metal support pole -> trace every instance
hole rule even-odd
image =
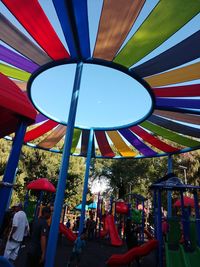
[[[167,217],[170,218],[172,217],[172,192],[173,191],[169,190],[167,192]],[[170,154],[168,157],[168,174],[172,172],[172,157]]]
[[[198,197],[196,189],[193,193],[194,195],[195,212],[196,220],[197,237],[198,246],[200,247],[200,212],[199,210]]]
[[[46,256],[45,267],[54,267],[54,262],[56,250],[58,235],[59,225],[63,202],[68,170],[69,164],[70,154],[73,135],[75,120],[79,93],[81,78],[83,63],[81,62],[77,64],[75,77],[72,95],[69,113],[65,141],[62,159],[61,167],[58,180],[57,191],[54,204],[55,209],[52,217],[52,221],[49,236],[47,247]]]
[[[144,233],[145,221],[145,217],[144,204],[144,200],[142,200],[142,243],[144,243]]]
[[[181,215],[182,219],[183,231],[184,240],[186,243],[189,239],[189,230],[188,219],[190,218],[187,218],[187,215],[185,211],[184,204],[184,199],[183,192],[182,190],[180,191],[181,197]]]
[[[90,167],[91,158],[92,154],[93,141],[94,133],[93,129],[90,129],[89,141],[88,146],[87,155],[86,168],[85,172],[84,185],[82,197],[82,202],[81,215],[79,229],[79,237],[82,232],[84,227],[85,214],[85,210],[86,200],[88,188],[88,182]]]
[[[23,144],[23,141],[27,126],[27,122],[21,121],[16,132],[12,147],[9,158],[7,163],[6,168],[4,173],[3,182],[12,183],[10,184],[14,183],[16,170],[18,165],[19,160],[21,151],[21,148]],[[4,187],[0,189],[0,227],[2,223],[6,209],[9,205],[10,195],[12,192],[13,188],[9,187]]]
[[[155,188],[153,194],[154,194],[153,199],[153,211],[154,225],[154,235],[157,240],[157,192]]]
[[[159,242],[158,252],[159,266],[160,267],[164,266],[163,265],[163,253],[162,249],[163,245],[162,226],[162,219],[161,202],[161,190],[158,190],[158,206],[157,223],[157,238]]]

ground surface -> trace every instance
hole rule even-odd
[[[123,253],[127,251],[126,247],[125,245],[121,247],[114,247],[110,245],[108,241],[101,241],[95,240],[97,241],[88,241],[81,258],[81,262],[80,267],[105,267],[107,259],[113,254]],[[68,242],[65,237],[61,237],[63,238],[59,240],[57,250],[56,258],[55,263],[55,267],[65,267],[67,266],[67,262],[72,249],[72,243]],[[141,267],[156,267],[156,265],[155,261],[156,257],[155,252],[152,252],[151,254],[145,257],[141,260]],[[27,267],[29,266],[25,266],[26,256],[27,244],[25,248],[24,246],[20,251],[18,259],[15,265],[17,267]],[[137,267],[136,263],[135,263],[131,266],[136,267]]]

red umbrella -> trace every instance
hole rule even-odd
[[[27,185],[27,189],[32,190],[39,190],[43,191],[54,192],[52,193],[56,192],[56,190],[53,184],[46,178],[40,178],[31,182]]]
[[[186,196],[184,196],[184,206],[187,206],[194,207],[194,199],[190,197]],[[174,207],[181,207],[181,200],[180,199],[178,200],[174,203]]]

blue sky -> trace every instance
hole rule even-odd
[[[84,66],[80,92],[80,96],[77,113],[76,125],[87,127],[108,127],[119,126],[133,122],[148,113],[151,106],[151,100],[147,91],[137,82],[126,75],[104,67],[88,65]],[[43,74],[34,84],[39,84],[38,88],[35,87],[33,94],[34,98],[45,112],[51,115],[52,119],[56,117],[59,121],[66,121],[68,116],[67,113],[69,109],[70,97],[72,89],[75,70],[75,65],[62,68],[58,67]],[[190,35],[199,30],[200,18],[200,14],[194,18],[174,35],[152,52],[141,60],[136,65],[140,64],[173,46]],[[91,50],[92,52],[95,42],[103,0],[88,0],[89,25]],[[48,0],[39,0],[41,5],[61,40],[67,49],[67,45],[58,20],[52,2]],[[153,8],[158,2],[158,0],[147,0],[143,9],[126,39],[127,41],[134,34]],[[4,6],[1,2],[0,7],[3,14],[23,32],[33,40],[29,35]],[[197,84],[197,81],[192,82]]]

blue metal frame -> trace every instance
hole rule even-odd
[[[69,114],[68,119],[68,126],[66,132],[65,142],[64,147],[61,168],[58,181],[57,190],[56,196],[54,204],[55,209],[52,217],[52,221],[49,236],[47,247],[46,256],[45,267],[54,267],[54,261],[55,257],[59,226],[60,219],[62,208],[64,197],[65,187],[67,178],[67,174],[69,165],[70,153],[73,135],[74,126],[75,120],[78,101],[80,86],[83,65],[80,61],[77,65],[74,83]]]
[[[157,238],[159,242],[158,249],[158,253],[159,267],[162,267],[163,265],[163,250],[162,252],[163,244],[162,227],[162,219],[161,202],[161,190],[158,190],[158,194],[157,199],[158,203],[157,220]]]
[[[144,235],[145,221],[145,217],[144,204],[144,200],[142,200],[142,226],[141,239],[144,244]]]
[[[170,218],[172,217],[172,191],[170,190],[168,191],[167,192],[167,217]],[[168,158],[168,174],[171,173],[172,173],[172,155],[169,155]]]
[[[83,189],[82,200],[81,215],[79,229],[79,237],[82,232],[83,232],[85,216],[85,210],[86,200],[88,188],[88,183],[90,167],[92,152],[93,143],[94,137],[94,133],[93,129],[90,130],[89,141],[87,153],[86,169],[85,172],[84,187]]]
[[[23,141],[27,126],[27,124],[25,121],[21,121],[19,125],[15,136],[10,154],[6,167],[4,174],[3,181],[3,182],[14,183],[16,171],[18,164],[20,156],[21,150],[22,144],[23,146]],[[12,188],[10,187],[3,187],[0,191],[0,227],[2,223],[6,209],[9,205],[10,197],[11,192],[12,194]]]
[[[152,101],[152,104],[150,109],[148,113],[140,119],[132,123],[131,123],[124,125],[113,127],[92,127],[94,131],[95,130],[116,130],[126,128],[140,123],[147,119],[153,112],[155,105],[155,97],[148,83],[137,75],[125,67],[119,64],[112,62],[104,60],[99,59],[95,59],[89,58],[91,59],[83,59],[81,63],[88,64],[98,65],[114,69],[124,73],[131,77],[137,81],[146,89],[150,96]],[[51,68],[62,65],[71,64],[78,64],[79,61],[72,59],[64,59],[62,60],[54,61],[46,64],[42,66],[34,72],[31,76],[28,81],[27,88],[27,92],[30,99],[35,108],[40,111],[40,113],[53,120],[56,121],[61,124],[65,125],[69,124],[64,122],[63,122],[56,118],[57,117],[50,116],[46,113],[36,104],[32,98],[31,91],[31,86],[35,78],[41,74],[43,72]],[[76,128],[81,129],[90,129],[90,127],[86,127],[76,126]]]
[[[199,208],[198,199],[197,191],[195,189],[193,193],[194,197],[195,210],[196,218],[196,223],[197,235],[197,239],[198,245],[200,248],[200,212]]]
[[[189,219],[185,210],[184,205],[184,201],[183,190],[180,191],[181,199],[181,214],[183,229],[184,242],[187,243],[185,242],[189,241]]]

